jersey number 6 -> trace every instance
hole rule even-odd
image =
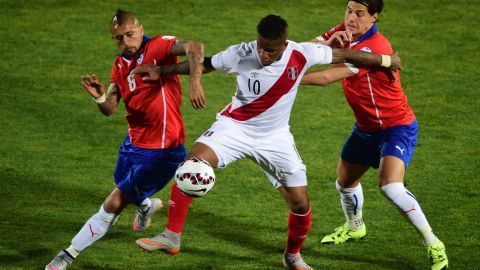
[[[127,76],[128,85],[130,90],[130,91],[134,91],[136,87],[135,77],[134,75],[131,75]]]

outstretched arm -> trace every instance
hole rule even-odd
[[[177,64],[165,66],[156,66],[151,64],[147,64],[136,67],[131,73],[132,75],[145,74],[142,78],[144,81],[157,80],[162,76],[174,75],[179,74],[186,75],[190,75],[189,98],[193,108],[200,109],[205,107],[205,100],[203,88],[200,82],[201,74],[205,73],[204,62],[203,44],[193,41],[176,40],[171,49],[171,54],[176,55],[186,55],[188,60]]]
[[[84,88],[92,97],[96,102],[102,114],[109,116],[116,112],[117,107],[120,96],[118,89],[118,87],[115,83],[111,83],[108,89],[107,94],[105,94],[105,86],[98,78],[95,74],[82,76],[82,85]]]
[[[193,108],[197,109],[201,109],[205,107],[205,98],[203,88],[200,81],[202,73],[203,68],[204,54],[204,49],[203,44],[195,41],[187,40],[182,40],[180,39],[175,41],[175,42],[171,49],[171,54],[176,55],[186,55],[188,60],[190,78],[189,93],[189,99],[191,103]]]
[[[401,62],[397,52],[395,52],[391,55],[383,55],[373,54],[361,51],[358,51],[350,49],[335,49],[337,48],[331,50],[333,55],[332,59],[332,63],[342,63],[346,62],[351,63],[355,65],[359,65],[382,66],[388,68],[398,69],[401,70]]]
[[[186,75],[190,74],[190,65],[189,61],[185,61],[180,63],[172,65],[159,66],[151,64],[145,64],[137,67],[130,73],[133,75],[143,74],[145,75],[141,78],[146,81],[150,81],[159,80],[161,76],[175,75],[177,74]],[[204,57],[204,61],[202,67],[202,74],[208,73],[215,70],[211,63],[211,57]]]
[[[190,75],[190,65],[189,61],[184,61],[177,64],[171,65],[159,66],[151,64],[146,64],[139,66],[132,70],[131,75],[145,74],[142,79],[146,81],[150,81],[159,80],[163,76],[174,75],[178,74],[185,75]],[[204,57],[204,61],[202,65],[202,74],[205,74],[215,70],[211,63],[211,57]]]
[[[329,68],[325,70],[321,71],[312,71],[308,72],[304,75],[302,79],[301,84],[306,85],[318,85],[325,86],[337,81],[347,78],[356,74],[349,68],[343,64],[334,64]]]

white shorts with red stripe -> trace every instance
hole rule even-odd
[[[251,159],[262,168],[272,184],[277,188],[281,186],[292,187],[303,186],[307,186],[306,168],[295,146],[294,139],[288,128],[268,134],[256,132],[250,128],[227,117],[219,116],[216,122],[203,134],[196,141],[207,145],[214,151],[218,159],[218,167],[223,168],[234,161],[245,158]]]

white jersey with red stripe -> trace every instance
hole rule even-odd
[[[231,103],[219,113],[219,117],[227,117],[250,128],[253,132],[265,134],[289,128],[289,120],[291,111],[301,79],[309,67],[318,64],[329,64],[332,60],[332,51],[330,47],[318,44],[308,43],[297,43],[290,40],[281,58],[268,66],[262,65],[257,51],[257,41],[230,46],[224,51],[212,56],[212,64],[215,69],[228,73],[235,73],[237,77],[237,89]]]

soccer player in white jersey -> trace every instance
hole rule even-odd
[[[257,27],[258,34],[256,41],[231,46],[224,51],[204,60],[204,72],[219,70],[229,74],[237,74],[237,90],[232,102],[217,114],[217,120],[194,144],[187,158],[195,158],[205,160],[214,168],[222,168],[239,159],[247,158],[252,160],[261,167],[272,184],[283,196],[290,211],[288,219],[288,236],[283,259],[284,265],[290,269],[312,269],[301,257],[300,252],[311,225],[312,212],[307,193],[307,185],[306,168],[295,146],[294,139],[289,129],[289,120],[291,111],[301,79],[308,68],[317,64],[339,63],[347,60],[352,63],[391,66],[382,61],[382,56],[367,53],[341,49],[332,49],[327,46],[310,43],[298,43],[287,40],[288,28],[287,22],[279,16],[269,15],[261,20]],[[136,241],[137,245],[144,250],[149,251],[159,250],[169,254],[177,254],[180,248],[180,235],[192,198],[181,193],[176,185],[173,185],[169,205],[168,224],[165,231],[151,238],[143,238]],[[138,66],[132,74],[142,74],[144,80],[156,79],[160,75],[171,72],[173,67],[146,66]],[[391,59],[395,67],[400,68],[400,60],[395,54]],[[182,64],[187,69],[180,71],[178,65],[173,68],[177,72],[188,74],[188,64]],[[383,56],[388,61],[391,56]]]

